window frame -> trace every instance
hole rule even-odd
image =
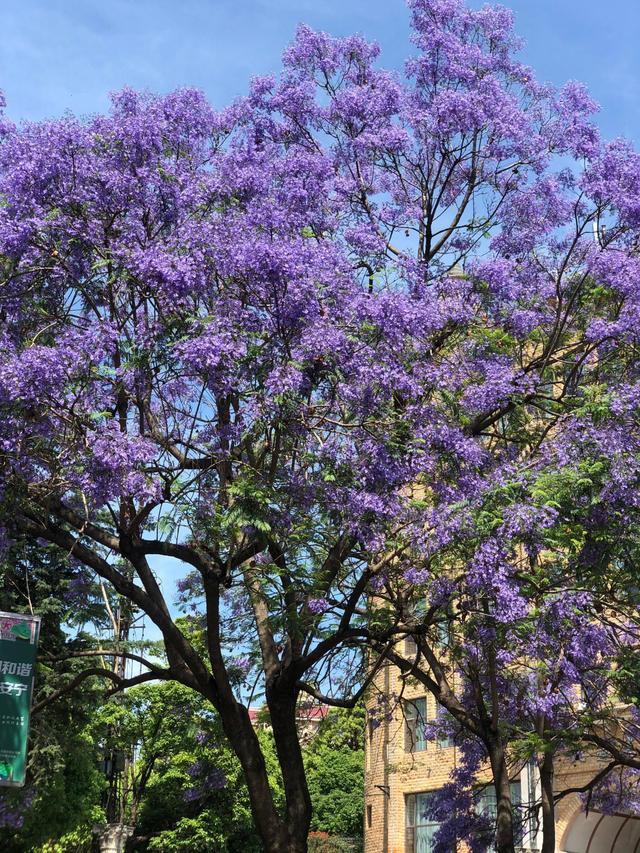
[[[419,722],[422,721],[424,726],[437,721],[440,708],[434,697],[430,693],[404,700],[403,706],[405,733],[405,752],[415,753],[427,751],[430,742],[437,749],[447,749],[455,746],[454,739],[450,736],[440,736],[433,740],[429,740],[423,732],[423,737],[418,737],[417,732]],[[416,703],[421,703],[425,709],[423,713]],[[447,714],[446,709],[441,709],[440,714]]]
[[[521,846],[528,833],[528,827],[523,819],[522,806],[522,784],[520,779],[511,779],[510,784],[510,791],[514,817],[514,833],[516,837],[516,846]],[[497,818],[497,799],[494,786],[490,783],[480,786],[476,791],[477,796],[476,805],[480,813],[494,821],[494,832]],[[480,805],[484,799],[485,809]]]
[[[422,829],[430,829],[433,835],[440,828],[441,824],[439,821],[423,818],[423,822],[418,823],[417,819],[419,811],[419,798],[427,798],[436,794],[437,789],[433,789],[428,791],[422,791],[406,793],[404,798],[405,812],[405,853],[416,853],[417,847],[417,830]],[[433,849],[432,837],[428,839],[430,848]]]
[[[428,745],[428,741],[424,732],[424,727],[428,722],[428,697],[426,695],[404,700],[403,707],[405,735],[405,752],[413,753],[426,751]],[[418,727],[422,721],[422,736],[418,738]],[[424,709],[423,713],[418,706],[418,702]]]

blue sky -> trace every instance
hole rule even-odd
[[[359,32],[381,43],[383,65],[400,68],[407,51],[407,12],[403,0],[0,0],[0,85],[8,99],[8,113],[14,120],[51,118],[69,110],[81,115],[106,110],[109,92],[127,85],[162,93],[183,85],[202,88],[218,108],[244,92],[251,76],[277,71],[280,55],[300,20],[338,35]],[[527,42],[523,58],[536,69],[539,79],[559,84],[570,78],[584,81],[603,108],[599,120],[605,136],[625,135],[640,145],[640,5],[638,0],[512,0],[508,5],[516,11],[517,29]],[[154,564],[170,600],[182,568],[173,561],[161,560]]]
[[[185,85],[201,87],[218,107],[245,91],[250,76],[277,70],[281,50],[289,41],[299,20],[339,35],[357,31],[380,42],[384,63],[399,68],[406,51],[407,13],[403,0],[0,0],[0,86],[8,96],[10,116],[15,119],[33,119],[56,116],[67,110],[82,114],[104,110],[108,103],[108,92],[126,85],[162,92]],[[518,30],[528,43],[524,56],[542,79],[558,83],[570,78],[584,80],[602,106],[601,125],[607,136],[624,134],[640,143],[640,112],[637,107],[640,90],[640,5],[637,0],[512,0],[506,4],[515,10]]]

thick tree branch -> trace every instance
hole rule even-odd
[[[170,674],[162,676],[154,672],[143,673],[130,679],[124,679],[111,670],[100,667],[92,667],[78,674],[68,683],[32,706],[32,714],[40,713],[45,708],[74,689],[87,679],[94,676],[108,679],[114,682],[116,687],[107,693],[108,696],[138,684],[164,677],[171,678]]]
[[[23,515],[17,517],[16,522],[20,530],[36,538],[44,538],[76,557],[86,565],[95,570],[97,574],[110,582],[116,591],[140,607],[161,630],[167,648],[172,647],[182,660],[182,664],[179,681],[198,689],[197,684],[202,687],[209,682],[210,676],[200,657],[168,615],[168,609],[164,600],[154,601],[149,594],[116,569],[103,558],[83,544],[69,532],[46,521],[38,520]]]

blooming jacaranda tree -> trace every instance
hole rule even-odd
[[[189,686],[213,703],[243,768],[258,831],[268,851],[304,851],[310,820],[310,804],[296,725],[296,706],[302,694],[343,706],[356,701],[399,641],[415,628],[402,602],[418,592],[429,600],[417,636],[426,638],[444,614],[464,613],[468,602],[504,615],[505,637],[514,620],[532,619],[530,591],[513,566],[515,544],[530,544],[532,571],[550,572],[541,541],[563,525],[545,489],[556,468],[568,477],[596,457],[600,520],[581,507],[584,541],[561,559],[611,563],[589,531],[629,527],[637,480],[637,243],[640,212],[640,158],[625,142],[603,143],[591,118],[596,106],[577,83],[554,92],[519,62],[511,15],[500,6],[471,11],[458,0],[411,0],[413,49],[403,76],[379,69],[377,48],[359,37],[336,39],[301,26],[277,78],[257,78],[247,96],[219,113],[191,89],[160,97],[125,90],[114,96],[110,115],[0,127],[0,261],[2,272],[0,363],[2,519],[6,536],[47,540],[72,555],[153,620],[164,638],[167,666],[151,661],[141,678],[167,678]],[[497,798],[496,849],[514,849],[506,745],[496,716],[479,735],[491,761]],[[279,814],[246,704],[252,680],[264,691],[283,779],[287,813]],[[176,561],[185,569],[178,590],[192,629],[176,622],[153,570],[158,556]],[[446,708],[465,726],[476,711],[464,693]],[[522,648],[517,630],[508,635],[513,660],[535,648],[535,629]],[[494,630],[473,618],[471,632]],[[443,684],[424,671],[441,699]]]
[[[442,575],[432,566],[433,581],[410,587],[413,595],[425,596],[432,613],[440,611],[438,623],[418,618],[409,630],[413,643],[410,654],[400,646],[387,653],[408,679],[423,685],[437,699],[442,712],[425,725],[425,738],[441,744],[443,737],[457,746],[457,761],[449,780],[430,801],[430,816],[441,823],[436,850],[449,850],[454,842],[464,839],[473,851],[493,849],[498,813],[486,812],[488,788],[494,787],[497,812],[501,789],[507,829],[502,826],[504,844],[535,843],[542,836],[542,851],[555,851],[555,804],[569,795],[584,794],[587,807],[637,812],[639,724],[637,705],[638,592],[633,580],[636,556],[631,529],[615,544],[599,523],[587,535],[585,529],[601,501],[595,489],[583,522],[567,517],[556,526],[556,543],[549,534],[533,554],[510,542],[502,544],[502,556],[470,538],[465,560],[461,560],[461,542],[450,553],[446,610],[436,605],[442,590]],[[590,533],[611,551],[595,573],[583,543]],[[519,486],[497,511],[496,505],[475,528],[490,525],[503,531],[502,521],[515,501]],[[385,592],[386,605],[407,610],[408,587],[388,583]],[[479,590],[473,572],[482,553],[492,570]],[[511,783],[528,777],[527,796],[513,803]],[[503,600],[505,585],[527,602],[514,610]],[[562,497],[557,491],[548,501],[560,509]],[[581,490],[594,487],[583,470]],[[627,551],[628,566],[617,563],[620,552]]]

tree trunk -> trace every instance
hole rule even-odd
[[[246,708],[235,699],[221,651],[219,612],[219,587],[217,581],[210,578],[205,580],[209,656],[213,677],[206,687],[209,699],[219,713],[224,731],[241,765],[248,790],[254,822],[266,853],[306,853],[308,832],[311,818],[311,806],[296,725],[297,690],[293,674],[287,678],[281,671],[266,679],[266,694],[278,759],[282,774],[286,800],[286,815],[281,815],[276,808],[261,747]],[[269,664],[274,666],[278,659],[270,658],[272,641],[268,636],[265,642]]]
[[[495,848],[498,853],[515,853],[513,813],[509,775],[504,750],[501,745],[495,745],[490,748],[490,759],[496,795],[497,807]]]
[[[554,758],[552,753],[545,753],[544,759],[539,766],[541,789],[542,824],[543,836],[542,848],[541,853],[554,853],[555,849],[555,806],[553,786],[554,786]]]
[[[311,819],[311,804],[296,721],[297,696],[295,690],[284,688],[283,693],[267,684],[266,697],[270,713],[275,745],[282,774],[286,803],[286,821],[289,834],[289,853],[306,853],[308,835]]]
[[[306,853],[306,835],[304,839],[304,846],[292,842],[290,830],[286,822],[276,809],[261,748],[247,711],[244,707],[236,703],[234,708],[223,702],[218,702],[217,706],[220,714],[222,725],[232,747],[241,764],[249,795],[254,822],[266,853]],[[283,778],[286,778],[286,769],[282,767]]]

